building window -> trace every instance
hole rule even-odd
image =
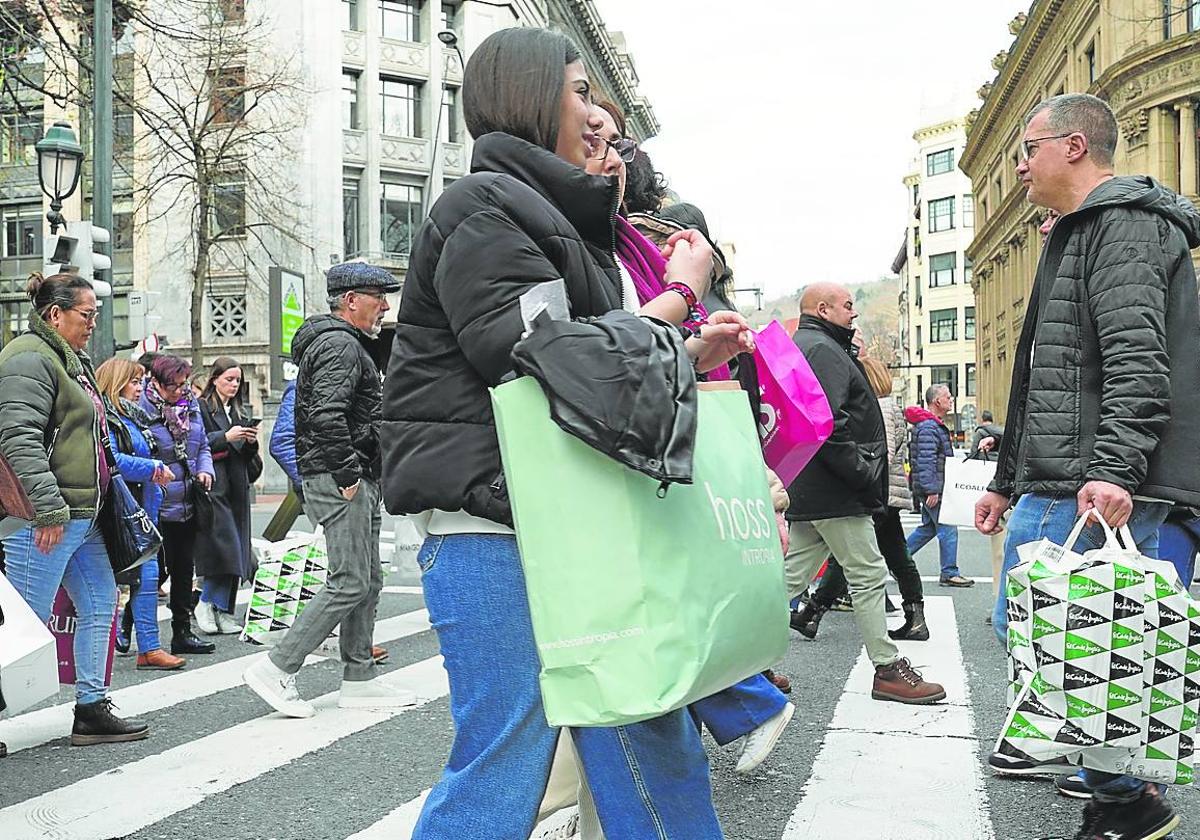
[[[213,7],[214,11],[214,22],[219,23],[223,23],[240,22],[244,20],[244,0],[216,0]]]
[[[952,148],[932,153],[927,155],[927,176],[932,176],[951,172],[954,168],[955,163],[954,154],[954,149]]]
[[[342,0],[343,24],[343,29],[347,31],[358,31],[359,27],[358,6],[357,0]]]
[[[220,173],[210,189],[211,222],[210,231],[211,238],[241,236],[245,234],[246,217],[245,194],[245,177],[243,172],[237,171]]]
[[[965,396],[969,397],[973,397],[977,395],[977,388],[976,365],[973,363],[968,363],[965,365],[966,373],[966,387]]]
[[[1087,80],[1089,85],[1096,81],[1096,52],[1095,41],[1092,41],[1089,45],[1084,54]]]
[[[420,35],[420,18],[421,4],[420,0],[380,0],[382,19],[382,34],[384,38],[413,42],[419,41]]]
[[[358,92],[360,74],[356,72],[343,71],[342,97],[343,101],[343,128],[348,129],[358,129],[360,125],[359,121]]]
[[[441,5],[441,29],[449,29],[457,31],[458,6],[452,3],[446,3],[444,1]]]
[[[12,205],[0,208],[0,216],[3,220],[3,256],[8,257],[39,256],[42,252],[41,232],[42,228],[41,204],[28,204],[16,206]]]
[[[975,225],[974,210],[974,203],[973,196],[969,194],[962,196],[962,214],[963,220],[962,224],[965,229],[973,229]]]
[[[442,111],[442,119],[446,127],[446,138],[448,142],[455,143],[461,142],[461,132],[459,122],[457,106],[457,88],[445,88],[443,92]]]
[[[421,109],[421,85],[417,83],[386,78],[382,78],[381,92],[382,132],[387,135],[411,137],[421,137],[420,113]]]
[[[934,385],[946,385],[949,389],[951,396],[955,398],[959,397],[958,388],[958,368],[956,364],[951,366],[931,366],[930,379],[931,388]],[[924,398],[923,393],[920,397]]]
[[[944,309],[930,311],[930,343],[947,342],[957,340],[957,309]]]
[[[0,165],[36,165],[37,159],[35,145],[41,138],[43,133],[44,113],[43,108],[39,106],[26,108],[19,112],[13,111],[0,114]]]
[[[970,285],[973,278],[973,263],[971,259],[964,254],[964,285]]]
[[[1163,36],[1164,40],[1171,38],[1171,19],[1173,11],[1172,6],[1173,0],[1162,0],[1162,22]]]
[[[359,181],[355,180],[345,180],[343,186],[343,256],[346,261],[359,255]]]
[[[913,184],[912,189],[912,201],[914,208],[919,206],[920,197],[919,184]]]
[[[964,308],[964,339],[969,340],[974,340],[976,336],[976,318],[975,313],[976,311],[974,306],[970,306]]]
[[[209,296],[209,336],[213,339],[225,339],[245,337],[247,333],[246,295]]]
[[[936,288],[955,285],[956,253],[951,252],[942,254],[931,255],[929,259],[930,277],[930,288]]]
[[[922,329],[921,325],[916,325],[915,330],[915,342],[917,353],[922,353],[923,349]]]
[[[1191,0],[1186,10],[1187,16],[1187,26],[1189,32],[1193,32],[1200,31],[1200,0]]]
[[[209,71],[209,82],[211,91],[210,106],[210,118],[213,123],[224,124],[239,122],[243,117],[245,110],[246,79],[244,67],[229,67],[218,70]]]
[[[422,188],[408,184],[384,183],[382,187],[381,206],[381,250],[387,255],[406,255],[410,252],[413,235],[421,221],[422,205]]]
[[[133,241],[134,233],[132,212],[114,212],[112,216],[113,220],[112,243],[113,251],[129,250],[133,249]]]
[[[945,231],[954,229],[954,196],[945,198],[929,201],[929,229],[930,233]]]

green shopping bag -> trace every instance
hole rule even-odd
[[[675,485],[660,499],[658,482],[607,457],[557,427],[538,383],[528,376],[492,390],[492,399],[542,670],[540,682],[548,722],[553,726],[613,726],[653,718],[723,689],[776,663],[788,647],[788,610],[781,551],[761,451],[745,393],[737,391],[700,392],[693,485]]]

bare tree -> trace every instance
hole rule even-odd
[[[284,263],[286,254],[312,249],[294,233],[300,225],[291,176],[294,138],[303,125],[305,91],[301,86],[296,54],[278,42],[275,23],[263,10],[247,11],[242,0],[117,0],[113,17],[131,30],[133,49],[118,56],[114,95],[116,111],[134,115],[137,127],[132,145],[135,211],[141,230],[166,228],[179,239],[176,252],[186,257],[190,279],[189,339],[193,365],[202,364],[205,298],[215,249],[235,251],[248,263],[264,258],[272,263]],[[91,0],[0,0],[0,32],[23,32],[24,51],[41,50],[48,61],[41,79],[25,72],[19,60],[6,62],[12,75],[5,81],[30,87],[56,99],[73,99],[85,108],[90,101],[91,58],[87,35]],[[30,40],[28,16],[37,20],[37,39]],[[77,80],[63,90],[62,79]]]

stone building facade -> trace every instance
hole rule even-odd
[[[1009,26],[1015,42],[992,60],[998,75],[979,90],[983,105],[968,118],[968,141],[959,165],[970,177],[976,199],[976,235],[966,254],[974,263],[973,285],[976,296],[979,403],[996,411],[997,421],[1004,421],[1014,355],[1042,242],[1038,230],[1044,211],[1029,204],[1014,174],[1025,114],[1040,100],[1065,92],[1088,92],[1107,100],[1121,125],[1115,164],[1117,174],[1148,174],[1195,201],[1200,190],[1198,171],[1197,102],[1200,98],[1200,5],[1186,0],[1035,0],[1027,14],[1018,15]]]

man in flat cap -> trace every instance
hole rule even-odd
[[[305,514],[324,528],[329,562],[328,581],[298,617],[279,645],[244,672],[245,683],[279,712],[292,717],[310,717],[315,708],[297,694],[294,677],[306,659],[339,624],[343,679],[338,702],[339,707],[385,709],[414,704],[416,698],[378,682],[371,648],[376,608],[383,584],[379,545],[381,519],[379,426],[381,417],[381,376],[369,349],[371,340],[379,335],[389,305],[386,296],[401,286],[389,271],[360,261],[331,266],[326,275],[330,314],[311,317],[297,330],[292,343],[293,360],[298,367],[295,409],[296,459],[303,482]]]

